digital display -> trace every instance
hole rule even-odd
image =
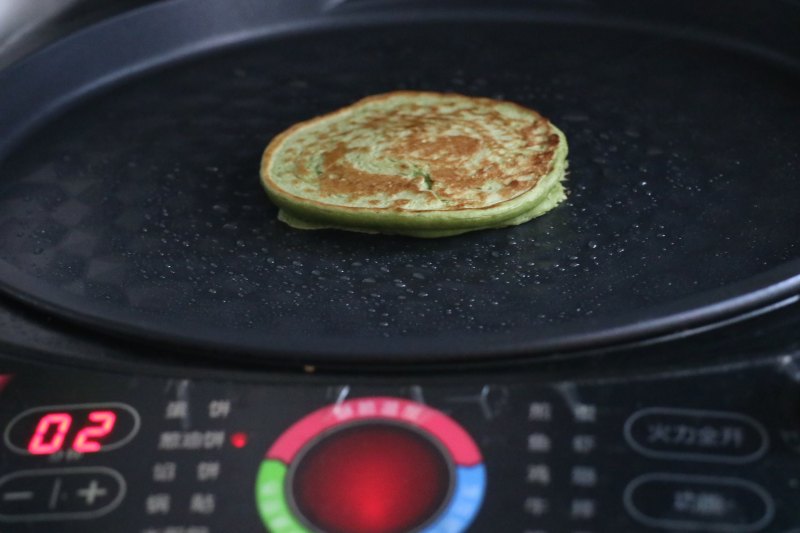
[[[5,440],[10,449],[18,453],[46,456],[64,452],[74,452],[84,454],[108,451],[119,448],[131,440],[138,430],[140,422],[138,414],[133,408],[125,404],[115,403],[106,404],[86,404],[40,407],[28,410],[17,416],[8,426],[5,433]]]
[[[41,417],[27,447],[28,452],[34,455],[46,455],[56,453],[64,448],[66,437],[70,430],[73,422],[72,416],[68,413],[48,413]],[[106,410],[104,411],[93,411],[88,414],[89,425],[86,425],[79,430],[72,441],[71,447],[74,451],[82,453],[92,453],[102,450],[102,440],[114,430],[117,416],[113,411]]]

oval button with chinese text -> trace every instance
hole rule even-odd
[[[624,504],[631,517],[645,525],[666,530],[745,533],[759,531],[768,525],[774,517],[775,509],[771,496],[760,486],[752,482],[738,478],[661,473],[644,474],[630,482],[624,491]]]
[[[626,421],[624,430],[626,440],[633,449],[645,456],[662,459],[673,459],[711,462],[744,463],[754,461],[763,456],[768,447],[768,436],[762,425],[754,419],[742,414],[729,412],[659,407],[641,409],[635,413]]]

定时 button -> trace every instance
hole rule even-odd
[[[630,482],[624,491],[624,504],[629,514],[637,521],[647,526],[669,530],[744,533],[759,531],[768,525],[773,518],[775,510],[772,498],[763,488],[752,482],[737,478],[660,473],[644,474]]]
[[[122,476],[114,470],[103,467],[81,467],[18,471],[0,478],[0,522],[42,521],[84,519],[99,517],[108,513],[118,506],[125,496],[126,485]]]

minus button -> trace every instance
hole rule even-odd
[[[2,495],[2,500],[7,502],[20,501],[24,501],[33,499],[34,495],[33,491],[17,491],[13,492],[7,492]]]

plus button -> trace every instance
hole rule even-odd
[[[96,479],[92,479],[88,486],[77,491],[79,497],[85,500],[86,505],[90,506],[94,505],[95,501],[99,498],[106,496],[108,490],[99,485]]]

